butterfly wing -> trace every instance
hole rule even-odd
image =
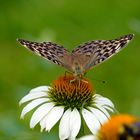
[[[99,40],[88,42],[76,48],[72,51],[72,54],[74,57],[77,56],[79,60],[83,60],[79,62],[82,65],[85,72],[90,69],[94,66],[106,60],[111,57],[117,53],[123,48],[125,47],[128,42],[132,39],[134,35],[132,34],[128,34],[116,39],[110,40]]]
[[[64,67],[70,71],[71,71],[70,63],[71,59],[70,61],[70,55],[68,51],[62,46],[60,46],[54,43],[50,42],[41,42],[43,43],[33,42],[21,39],[18,39],[17,41],[26,48],[30,50],[40,56],[41,56],[46,59],[54,63]]]

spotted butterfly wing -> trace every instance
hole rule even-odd
[[[83,60],[79,63],[83,63],[79,65],[81,65],[85,71],[85,72],[90,69],[94,66],[106,60],[111,57],[117,53],[123,48],[125,47],[128,42],[132,39],[134,35],[132,34],[128,34],[116,39],[110,40],[97,40],[85,43],[86,44],[81,45],[73,50],[72,52],[72,56],[76,58],[76,56],[79,60]]]
[[[34,52],[38,55],[43,57],[48,60],[54,63],[64,67],[70,71],[72,71],[71,68],[70,62],[71,64],[70,53],[62,46],[60,46],[54,43],[50,42],[41,42],[43,43],[33,42],[21,39],[17,39],[18,42],[25,47],[33,52]]]

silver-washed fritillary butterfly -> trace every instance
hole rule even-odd
[[[70,72],[77,78],[81,78],[87,71],[96,65],[106,60],[111,57],[117,53],[123,48],[125,47],[128,42],[132,39],[134,35],[132,34],[127,34],[129,35],[125,35],[116,39],[110,40],[97,40],[88,42],[84,44],[80,45],[71,52],[73,53],[71,53],[66,49],[62,46],[60,46],[52,42],[43,42],[41,43],[29,41],[21,39],[18,39],[18,42],[20,42],[20,44],[32,51],[48,60],[65,68]]]

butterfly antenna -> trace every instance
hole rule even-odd
[[[91,79],[97,82],[99,82],[105,84],[107,82],[103,80],[93,79],[93,78]],[[87,77],[87,76],[86,75],[86,77]]]
[[[93,79],[95,81],[100,82],[104,84],[107,82],[103,80]]]

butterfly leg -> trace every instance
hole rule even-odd
[[[88,83],[88,81],[82,79],[83,82]]]
[[[76,81],[75,77],[74,79],[70,80],[70,84],[74,83],[72,82],[76,82]]]
[[[73,73],[69,71],[65,71],[65,78],[67,75],[68,74],[73,76]],[[72,83],[77,81],[78,79],[74,77],[72,80],[71,79],[69,83],[72,84]]]
[[[72,75],[73,74],[69,71],[65,71],[65,78],[67,75],[68,74]]]
[[[78,85],[78,89],[80,89],[80,85],[81,79],[77,79],[75,78],[71,80],[70,79],[70,84],[74,83],[75,81],[76,85]]]
[[[80,85],[81,79],[78,79],[78,89],[80,89]]]

